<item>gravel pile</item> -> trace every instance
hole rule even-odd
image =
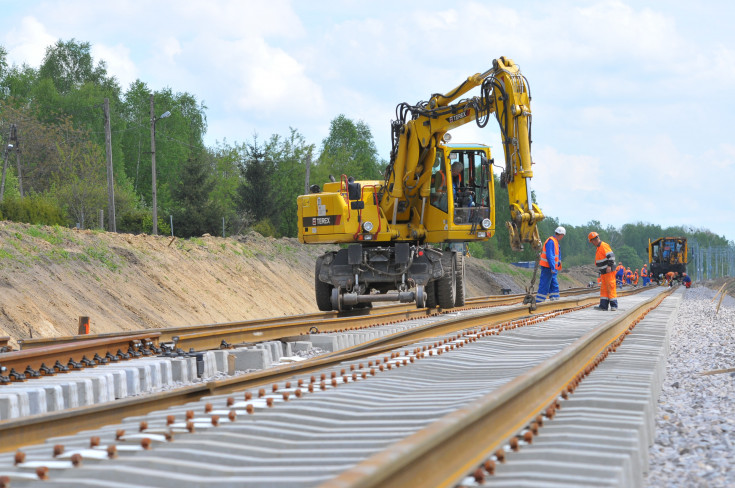
[[[735,301],[730,297],[725,298],[716,316],[715,311],[718,299],[713,302],[715,291],[702,287],[696,287],[686,291],[671,332],[667,374],[659,400],[656,422],[656,440],[650,451],[650,469],[647,479],[648,487],[735,487],[735,398],[735,371],[706,375],[700,373],[723,369],[735,368]]]

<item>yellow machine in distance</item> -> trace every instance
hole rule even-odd
[[[649,238],[648,249],[649,262],[648,264],[649,272],[652,280],[660,283],[668,272],[672,271],[676,273],[679,279],[687,269],[688,259],[688,250],[687,239],[684,237],[663,237],[652,241]]]
[[[530,146],[530,90],[526,79],[512,60],[502,57],[493,61],[493,68],[481,74],[475,74],[445,95],[435,94],[426,102],[398,104],[395,119],[392,123],[392,149],[384,181],[354,181],[348,174],[319,188],[313,185],[312,193],[298,197],[299,240],[306,243],[331,243],[348,244],[347,248],[321,255],[316,262],[315,283],[317,304],[321,310],[342,310],[379,301],[416,302],[418,308],[437,306],[448,308],[464,305],[464,254],[460,251],[468,241],[486,240],[494,234],[495,194],[490,147],[479,144],[449,144],[451,130],[472,121],[485,128],[492,113],[500,125],[505,162],[499,181],[508,188],[511,221],[507,223],[513,250],[521,250],[525,242],[540,249],[537,225],[543,218],[542,212],[531,200],[529,181],[532,176]],[[478,85],[481,95],[454,101]]]

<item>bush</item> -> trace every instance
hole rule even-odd
[[[23,198],[17,197],[7,197],[0,205],[0,215],[3,219],[18,222],[42,225],[66,225],[67,221],[61,208],[57,206],[54,200],[43,195],[35,194]]]
[[[152,215],[150,209],[144,209],[132,208],[117,218],[117,231],[124,233],[140,234],[144,233],[148,234],[152,233]],[[171,235],[170,222],[159,217],[158,220],[158,235]]]
[[[265,237],[273,237],[277,238],[281,236],[280,235],[275,227],[272,222],[268,219],[263,219],[252,226],[251,230],[259,233]]]

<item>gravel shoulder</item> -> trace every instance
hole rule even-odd
[[[656,419],[656,439],[650,450],[650,468],[646,483],[651,487],[735,487],[735,472],[731,469],[735,459],[735,373],[730,371],[703,375],[702,373],[735,368],[735,299],[727,296],[716,314],[717,301],[712,300],[716,291],[703,287],[693,287],[686,292],[670,334],[670,349],[667,366],[667,374],[658,403]]]

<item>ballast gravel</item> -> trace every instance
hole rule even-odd
[[[735,487],[735,371],[704,375],[700,373],[735,368],[735,300],[726,295],[719,312],[715,313],[719,297],[713,301],[716,292],[704,287],[697,287],[686,290],[671,332],[667,374],[659,399],[656,420],[656,439],[650,449],[649,470],[646,481],[649,487]]]

